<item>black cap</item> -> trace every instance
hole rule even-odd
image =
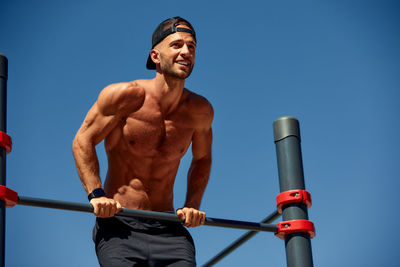
[[[165,38],[169,35],[178,32],[184,32],[192,34],[195,40],[196,40],[196,35],[194,29],[190,23],[186,20],[180,17],[175,17],[167,19],[160,23],[153,33],[152,38],[152,49]],[[149,55],[147,60],[147,64],[146,65],[147,69],[156,69],[156,64],[154,63]],[[184,22],[190,29],[180,27],[176,27],[177,23],[179,23],[180,22]]]

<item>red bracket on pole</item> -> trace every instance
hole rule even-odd
[[[12,146],[12,141],[10,136],[5,133],[1,131],[0,132],[0,147],[2,147],[6,149],[6,152],[7,154],[11,152]]]
[[[315,230],[314,225],[311,221],[299,219],[299,220],[282,221],[277,224],[278,228],[278,232],[274,234],[281,239],[284,240],[286,235],[297,233],[305,233],[309,234],[310,238],[316,237],[315,236]]]
[[[276,197],[277,205],[277,209],[279,213],[282,213],[282,207],[285,205],[295,203],[301,203],[307,206],[307,208],[310,208],[312,204],[311,198],[311,194],[308,191],[304,190],[289,190],[281,193]]]
[[[14,191],[5,186],[1,185],[0,186],[0,200],[4,201],[6,208],[10,208],[15,206],[18,202],[18,196],[17,192]]]

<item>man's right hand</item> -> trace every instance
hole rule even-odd
[[[112,217],[122,209],[122,208],[121,204],[117,201],[111,198],[103,197],[97,197],[99,198],[95,198],[91,199],[90,204],[93,206],[94,210],[94,215],[101,218],[107,218]]]

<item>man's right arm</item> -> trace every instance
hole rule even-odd
[[[102,187],[101,181],[99,175],[99,165],[95,147],[99,143],[121,122],[122,118],[139,109],[143,103],[144,99],[144,91],[134,83],[124,83],[111,85],[105,88],[100,94],[96,102],[89,111],[82,125],[78,131],[73,142],[73,152],[78,173],[87,195],[97,188]],[[104,197],[94,198],[90,201],[94,208],[95,215],[99,217],[111,217],[122,208],[120,204],[110,198]]]

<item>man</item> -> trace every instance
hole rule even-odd
[[[213,110],[211,104],[203,97],[184,88],[185,80],[190,74],[194,66],[196,46],[196,36],[192,24],[178,16],[164,21],[153,31],[152,46],[146,68],[156,70],[156,76],[150,80],[137,80],[132,82],[113,84],[103,89],[94,105],[89,111],[73,142],[73,151],[78,172],[91,204],[97,217],[93,235],[96,246],[96,252],[101,266],[195,266],[195,258],[194,245],[189,233],[181,224],[164,222],[155,220],[128,218],[114,215],[120,211],[121,207],[166,212],[174,212],[173,201],[173,185],[180,161],[191,144],[193,157],[188,173],[187,191],[185,205],[176,211],[186,227],[194,227],[204,224],[205,213],[199,210],[202,197],[208,181],[211,167],[211,155]],[[94,147],[103,140],[108,158],[108,170],[103,189],[99,175],[99,164]]]

